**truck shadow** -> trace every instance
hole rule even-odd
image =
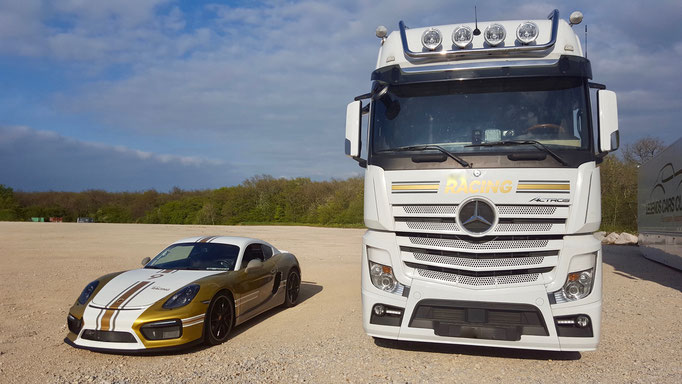
[[[631,279],[639,279],[651,281],[667,287],[682,291],[682,271],[673,268],[646,258],[642,254],[638,246],[610,245],[603,245],[603,262],[610,265],[616,269],[615,273],[621,276]]]
[[[477,356],[493,357],[513,359],[544,360],[578,360],[582,357],[580,352],[570,352],[548,351],[517,349],[462,345],[414,342],[383,339],[375,338],[374,341],[377,346],[386,348],[412,351],[448,354],[457,354]]]

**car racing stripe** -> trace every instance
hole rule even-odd
[[[100,325],[101,323],[100,321],[107,308],[124,293],[134,286],[140,282],[138,281],[133,283],[122,291],[118,295],[114,296],[111,300],[104,305],[104,308],[100,308],[100,311],[96,319],[96,329],[99,330],[101,329]]]
[[[142,292],[149,287],[154,284],[152,281],[151,283],[145,286],[141,289],[137,291],[134,295],[130,296],[128,300],[127,300],[122,304],[118,307],[119,309],[115,311],[115,313],[111,321],[111,330],[115,330],[115,323],[118,316],[121,312],[120,308],[121,310],[126,305],[131,302],[134,298]]]
[[[206,236],[208,237],[204,237],[198,240],[197,241],[197,242],[202,243],[206,243],[218,237],[219,236]]]
[[[195,316],[181,320],[183,325],[183,327],[193,326],[194,325],[199,324],[204,322],[205,314],[202,314]]]
[[[101,325],[100,329],[104,331],[110,331],[110,322],[111,318],[115,311],[117,309],[131,296],[141,289],[152,283],[148,281],[143,281],[138,283],[131,288],[126,291],[117,299],[112,303],[114,304],[109,305],[101,319]]]

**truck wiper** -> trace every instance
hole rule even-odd
[[[532,145],[550,155],[563,165],[566,166],[569,164],[562,158],[543,144],[535,140],[506,140],[504,141],[499,141],[476,144],[467,145],[464,147],[486,147],[503,146],[526,145]]]
[[[384,150],[376,151],[380,153],[390,152],[413,151],[420,151],[432,149],[438,150],[447,156],[451,158],[457,162],[464,167],[471,167],[471,164],[440,146],[435,144],[430,144],[426,145],[418,145],[398,147]]]

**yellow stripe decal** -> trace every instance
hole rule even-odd
[[[517,186],[517,190],[570,190],[570,184],[520,184]]]
[[[438,190],[440,185],[436,184],[426,184],[420,185],[416,184],[414,185],[392,185],[392,190]]]

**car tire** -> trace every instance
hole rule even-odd
[[[285,291],[285,300],[283,306],[288,308],[295,306],[298,302],[299,295],[300,291],[300,287],[301,283],[300,274],[296,268],[292,268],[289,272],[287,276]]]
[[[219,292],[211,301],[204,320],[204,342],[208,345],[215,345],[223,343],[227,340],[234,325],[235,314],[233,298],[225,292]]]

